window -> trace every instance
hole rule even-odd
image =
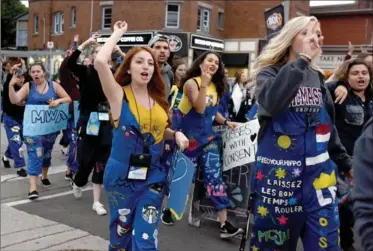
[[[218,29],[223,29],[224,27],[224,14],[223,12],[219,12],[218,15]]]
[[[102,15],[101,19],[102,21],[101,28],[104,29],[110,29],[112,25],[112,7],[103,7],[102,10]]]
[[[33,24],[33,33],[38,33],[38,24],[39,20],[38,19],[38,15],[34,15]]]
[[[76,7],[72,7],[71,10],[71,27],[76,27]]]
[[[166,7],[166,22],[165,27],[168,28],[179,28],[180,14],[180,7],[182,7],[178,4],[168,4]]]
[[[209,9],[203,8],[199,8],[198,11],[197,27],[197,31],[208,32],[210,31],[210,15],[211,11]]]
[[[58,12],[53,15],[53,33],[56,34],[60,34],[64,32],[64,13],[62,12]]]

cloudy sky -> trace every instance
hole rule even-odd
[[[314,1],[316,0],[311,0],[310,2],[310,6],[322,6],[333,5],[350,4],[355,2],[354,0],[346,1],[328,1],[322,0]],[[26,6],[28,6],[28,2],[27,0],[25,1],[21,0],[22,3]]]

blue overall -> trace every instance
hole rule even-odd
[[[74,121],[74,117],[73,117],[68,120],[67,127],[65,131],[67,135],[69,143],[69,147],[68,156],[66,163],[66,165],[71,168],[70,169],[72,173],[76,173],[77,169],[78,169],[77,154],[77,142],[78,138],[77,129],[75,128]]]
[[[23,142],[22,129],[23,127],[22,120],[18,120],[4,113],[3,116],[3,121],[8,141],[8,146],[6,151],[5,154],[6,157],[14,160],[14,167],[16,168],[20,168],[25,167],[25,163],[24,156],[19,154],[21,153],[18,151],[22,148]]]
[[[170,104],[169,113],[172,122],[171,129],[175,130],[179,130],[180,128],[180,124],[182,119],[182,115],[179,110],[178,108],[182,96],[182,92],[180,92],[176,86],[173,86],[171,90],[168,102]],[[168,171],[171,166],[172,161],[172,157],[175,150],[176,144],[174,140],[167,140],[169,141],[165,141],[165,145],[169,145],[169,150],[165,150],[162,156],[161,161],[167,170]]]
[[[246,115],[246,118],[249,120],[253,120],[257,118],[258,106],[257,102],[256,104],[253,105]]]
[[[329,140],[333,132],[333,124],[325,106],[325,99],[316,111],[310,112],[296,109],[297,102],[305,102],[305,92],[299,91],[297,97],[284,112],[268,121],[263,136],[259,141],[254,172],[252,178],[252,190],[255,194],[253,207],[254,223],[251,239],[250,250],[257,251],[272,250],[295,251],[301,233],[305,251],[331,250],[339,250],[339,219],[336,201],[336,179],[337,169],[333,161],[329,158],[328,149]],[[309,101],[315,104],[315,99]]]
[[[135,132],[132,128],[133,125],[139,132],[139,124],[129,108],[128,102],[124,100],[118,127],[113,128],[113,138],[111,155],[106,165],[104,177],[104,187],[109,200],[110,218],[110,241],[109,250],[125,250],[127,251],[158,250],[158,236],[162,202],[165,195],[164,189],[166,184],[167,172],[161,164],[160,159],[163,149],[163,142],[153,145],[154,139],[153,135],[149,136],[151,160],[151,166],[146,181],[135,181],[126,179],[129,169],[129,159],[131,153],[142,153],[143,149],[143,141]],[[144,138],[148,138],[149,133],[145,133]]]
[[[207,191],[207,195],[214,205],[216,210],[219,211],[226,208],[230,208],[231,205],[226,192],[226,186],[222,179],[220,147],[217,133],[214,132],[213,128],[213,124],[215,117],[218,112],[219,104],[212,106],[207,106],[203,114],[198,113],[193,107],[187,114],[183,114],[180,125],[180,129],[189,140],[189,145],[188,149],[185,149],[183,153],[195,164],[202,170],[204,183]]]
[[[28,165],[27,171],[28,175],[32,176],[36,176],[40,175],[43,167],[51,167],[51,157],[53,146],[57,137],[59,132],[46,135],[38,136],[30,136],[24,135],[24,141],[27,147],[28,159],[27,167]],[[33,105],[46,105],[52,100],[57,99],[57,95],[53,86],[53,82],[48,81],[49,88],[46,94],[40,94],[36,89],[35,82],[30,82],[30,89],[26,104]]]

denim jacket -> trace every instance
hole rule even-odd
[[[357,139],[361,134],[364,126],[371,116],[373,118],[373,98],[372,93],[367,93],[365,102],[362,101],[361,98],[356,95],[351,88],[348,91],[348,95],[345,101],[341,104],[335,104],[335,123],[342,143],[347,150],[348,154],[352,156],[353,152],[354,145]],[[335,97],[334,90],[340,85],[344,85],[344,83],[339,81],[335,81],[327,84],[334,101]]]

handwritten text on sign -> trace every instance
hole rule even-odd
[[[47,135],[51,133],[57,132],[61,130],[66,128],[68,119],[68,104],[62,104],[55,108],[51,108],[47,105],[26,105],[24,114],[23,129],[23,134],[26,136],[36,136]]]
[[[235,167],[244,165],[255,161],[255,156],[257,148],[257,140],[259,128],[259,124],[258,120],[253,120],[242,124],[238,124],[240,125],[234,129],[236,130],[228,129],[222,134],[223,142],[223,171],[229,170]]]

